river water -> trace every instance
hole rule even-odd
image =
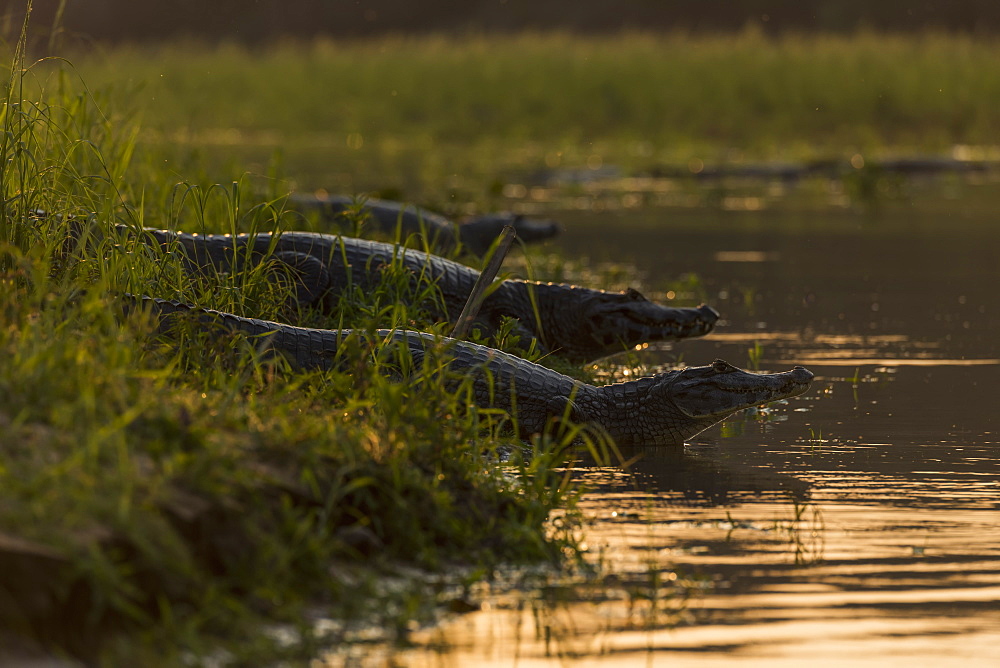
[[[482,609],[413,635],[416,646],[392,659],[403,666],[778,665],[1000,665],[1000,364],[1000,227],[994,217],[900,209],[873,217],[850,213],[789,213],[664,210],[564,213],[565,232],[558,244],[568,257],[589,257],[592,263],[628,260],[647,295],[661,300],[678,274],[695,272],[706,300],[724,314],[716,333],[701,340],[652,347],[640,353],[645,362],[705,364],[719,356],[745,368],[753,351],[762,370],[784,370],[801,363],[817,375],[811,391],[786,403],[738,416],[697,436],[684,449],[624,453],[631,467],[581,467],[576,474],[591,487],[583,502],[588,550],[606,575],[597,586],[552,585],[533,591],[487,595]]]

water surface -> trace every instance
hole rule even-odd
[[[660,300],[680,273],[695,272],[706,300],[724,314],[717,333],[703,340],[651,347],[640,354],[648,364],[707,363],[718,356],[745,367],[756,344],[761,370],[783,370],[800,363],[817,374],[811,391],[785,403],[742,414],[697,436],[683,449],[628,452],[632,467],[581,468],[578,473],[592,488],[584,500],[589,551],[610,573],[598,587],[552,587],[531,593],[498,593],[479,611],[415,636],[418,647],[397,657],[403,665],[793,665],[995,665],[1000,655],[1000,445],[997,386],[1000,381],[1000,228],[991,220],[897,210],[872,219],[850,214],[792,214],[649,210],[644,212],[566,213],[560,246],[571,256],[633,264],[644,291]]]

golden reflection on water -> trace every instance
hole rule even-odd
[[[588,530],[588,542],[615,577],[606,583],[607,595],[591,601],[567,594],[566,598],[509,599],[435,629],[419,633],[413,639],[424,648],[396,656],[399,665],[412,666],[664,666],[753,664],[886,665],[992,665],[993,649],[1000,646],[1000,512],[984,514],[957,510],[904,510],[845,504],[773,502],[726,509],[716,507],[682,508],[663,503],[659,495],[623,494],[616,498],[620,512],[609,513],[607,493],[588,496],[584,508],[595,517]]]
[[[938,367],[943,366],[972,366],[995,365],[1000,364],[1000,359],[958,359],[936,358],[910,358],[906,359],[892,358],[862,357],[851,356],[835,357],[828,354],[817,353],[798,357],[794,360],[763,360],[764,363],[777,365],[800,364],[808,365],[810,363],[823,366],[864,366],[871,365],[883,367],[916,366]]]
[[[394,657],[400,666],[792,666],[995,665],[1000,647],[1000,465],[987,400],[977,388],[990,389],[996,358],[952,359],[932,344],[915,344],[904,336],[814,338],[786,332],[770,335],[768,346],[778,356],[762,363],[771,370],[802,362],[818,372],[814,390],[783,405],[741,415],[682,451],[640,450],[631,475],[614,468],[579,469],[592,488],[581,506],[587,517],[586,542],[603,578],[595,585],[572,584],[495,597],[481,610],[412,636],[417,646]],[[714,355],[759,336],[735,333],[698,344]],[[846,439],[844,430],[855,424],[871,438]],[[846,376],[833,371],[846,366],[864,368]],[[940,391],[927,406],[928,387]]]
[[[915,225],[916,210],[907,208],[897,230],[880,219],[878,228],[862,230],[854,220],[831,219],[825,232],[808,216],[781,232],[772,217],[695,215],[664,232],[656,211],[644,225],[619,225],[608,235],[608,218],[576,219],[593,230],[590,238],[568,233],[561,242],[569,257],[628,258],[652,286],[688,270],[701,276],[704,298],[725,314],[715,333],[700,340],[647,345],[600,366],[601,381],[718,358],[775,372],[802,363],[817,374],[812,390],[783,404],[746,412],[698,436],[685,449],[640,452],[630,475],[617,468],[580,468],[577,473],[591,485],[582,503],[590,559],[600,566],[597,582],[568,578],[521,590],[496,587],[481,609],[411,635],[414,646],[370,665],[429,666],[813,666],[1000,666],[1000,416],[997,399],[999,276],[995,255],[997,227],[942,231],[937,217],[923,229]],[[635,272],[609,272],[598,285],[635,280]],[[757,343],[764,351],[753,359],[747,354]]]

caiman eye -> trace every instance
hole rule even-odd
[[[725,373],[733,369],[732,365],[725,361],[720,359],[716,359],[711,365],[713,370],[717,373]]]
[[[625,294],[628,299],[635,301],[646,301],[646,299],[639,291],[630,287],[626,290]]]

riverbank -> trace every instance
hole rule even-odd
[[[0,246],[0,480],[5,496],[0,508],[0,625],[9,633],[91,664],[171,665],[221,652],[234,664],[310,658],[318,648],[347,640],[360,628],[376,628],[393,643],[452,603],[463,586],[489,576],[500,564],[546,564],[559,568],[576,555],[574,502],[579,490],[561,469],[573,455],[567,440],[541,436],[527,452],[509,434],[503,415],[470,409],[463,393],[449,390],[432,367],[406,384],[388,381],[377,350],[358,351],[355,369],[301,375],[251,345],[195,337],[169,349],[156,344],[149,321],[122,317],[115,295],[127,292],[175,298],[257,317],[283,320],[287,290],[276,287],[263,270],[235,272],[204,281],[186,276],[177,258],[115,237],[111,222],[182,227],[194,220],[215,231],[280,229],[297,220],[272,202],[251,199],[238,182],[210,187],[178,182],[178,172],[138,153],[136,119],[65,74],[38,79],[15,56],[4,78]],[[345,298],[338,316],[345,327],[405,326],[441,332],[448,324],[431,322],[416,304],[434,294],[415,293],[402,272],[387,268],[384,287]],[[283,624],[296,629],[297,642],[260,631]],[[309,623],[316,609],[339,624],[315,627]],[[164,184],[160,200],[148,184]],[[556,525],[548,517],[557,508],[563,517]]]

